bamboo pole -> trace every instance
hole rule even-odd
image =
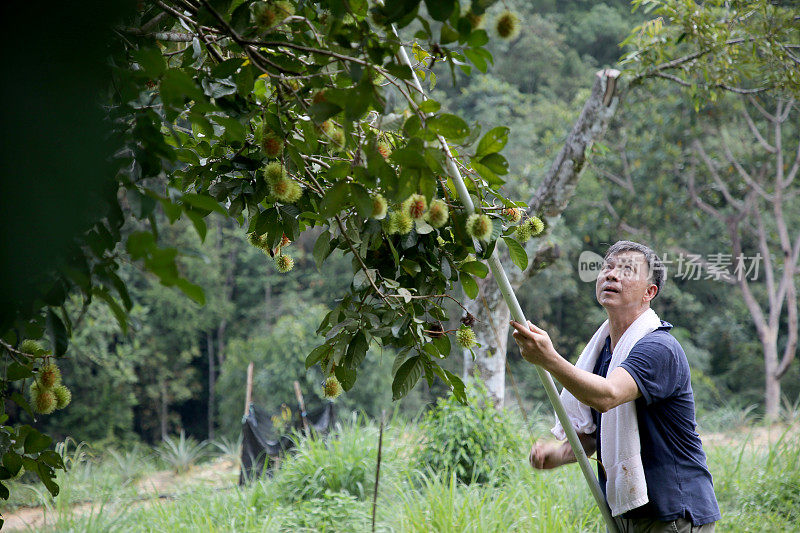
[[[595,499],[609,532],[618,533],[617,525],[612,516],[598,481],[578,437],[577,433],[569,420],[552,377],[545,369],[536,364],[536,370],[559,420],[565,431],[569,442],[591,492]],[[525,316],[498,256],[496,247],[487,262],[514,320],[523,324],[528,324]],[[440,135],[436,136],[446,157],[449,172],[462,203],[467,213],[472,215],[475,211],[474,205],[446,140]],[[412,70],[412,81],[424,100],[428,98],[418,79],[404,47],[400,45],[398,54],[399,59]],[[394,35],[399,38],[395,26],[391,25]]]
[[[300,411],[301,418],[304,430],[306,437],[310,436],[309,435],[309,428],[303,394],[302,393],[299,382],[295,380],[293,384],[296,397]]]
[[[244,410],[244,415],[245,417],[249,414],[250,405],[252,402],[253,373],[254,371],[254,364],[251,360],[247,368],[246,391],[245,405]]]

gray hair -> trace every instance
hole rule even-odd
[[[657,286],[656,298],[660,294],[666,280],[666,268],[661,260],[655,252],[648,246],[633,241],[621,240],[613,244],[607,251],[604,257],[604,260],[623,252],[631,251],[635,251],[643,254],[648,265],[648,276],[651,282]]]

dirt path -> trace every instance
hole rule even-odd
[[[235,486],[238,478],[238,465],[232,460],[219,460],[214,462],[197,466],[186,473],[178,475],[171,471],[157,471],[146,476],[136,483],[139,496],[126,504],[132,507],[147,506],[161,500],[174,499],[175,493],[182,492],[181,488],[200,485],[204,488],[221,489]],[[59,510],[37,505],[36,507],[21,507],[10,513],[4,513],[3,531],[38,531],[54,523],[59,518]],[[71,506],[69,511],[72,516],[84,516],[96,511],[104,504],[96,502],[77,502]],[[112,505],[118,505],[124,502],[116,502]]]

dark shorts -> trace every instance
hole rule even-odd
[[[694,526],[691,521],[684,518],[680,518],[672,521],[666,522],[650,519],[619,519],[618,517],[617,522],[621,533],[713,533],[715,528],[715,523]]]

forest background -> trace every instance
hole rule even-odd
[[[161,243],[179,249],[182,275],[204,289],[206,303],[203,307],[129,263],[117,273],[127,286],[133,303],[127,332],[122,332],[110,307],[94,304],[74,326],[69,356],[60,363],[64,382],[78,400],[56,414],[42,418],[34,425],[59,441],[67,436],[94,443],[142,440],[151,444],[182,430],[198,439],[238,436],[244,400],[246,366],[255,364],[254,402],[273,413],[284,403],[294,407],[292,383],[298,379],[311,409],[322,404],[322,375],[316,367],[306,371],[305,357],[320,341],[314,330],[352,280],[349,259],[335,254],[318,269],[312,252],[318,232],[306,232],[290,247],[295,266],[289,274],[278,274],[270,258],[247,242],[245,231],[232,221],[211,214],[204,243],[188,221],[161,224]],[[552,220],[547,244],[558,250],[558,259],[516,291],[528,318],[548,330],[560,352],[573,361],[605,315],[594,299],[594,284],[580,280],[578,269],[581,252],[601,253],[617,239],[645,241],[667,260],[693,254],[706,264],[704,269],[680,272],[671,264],[666,287],[653,306],[659,315],[676,326],[671,332],[681,341],[691,364],[699,417],[723,408],[764,410],[764,356],[758,335],[740,289],[708,271],[709,258],[731,252],[728,236],[719,221],[697,207],[688,191],[690,174],[708,178],[697,142],[710,142],[709,157],[722,171],[736,173],[714,135],[758,144],[741,112],[742,96],[733,94],[697,104],[680,86],[667,81],[629,90],[604,138],[594,145],[571,203],[559,218]],[[471,121],[510,127],[511,131],[505,153],[511,170],[504,188],[512,198],[528,198],[555,157],[590,92],[594,71],[615,66],[623,51],[619,45],[647,14],[632,11],[629,1],[505,2],[523,21],[521,34],[509,41],[493,39],[488,46],[495,60],[484,76],[457,76],[455,88],[443,72],[433,97]],[[393,404],[391,391],[393,352],[371,348],[356,386],[337,400],[340,410],[362,410],[374,418],[387,408],[414,417],[448,392],[437,380],[431,387],[423,379],[408,396]],[[521,360],[512,342],[508,357],[508,373],[517,383],[513,394],[506,394],[506,406],[530,410],[546,399],[532,366]],[[783,401],[792,405],[800,395],[800,369],[794,363],[782,379]],[[759,150],[745,148],[735,155],[744,166],[759,162]],[[451,357],[441,365],[460,376],[463,360]],[[800,207],[791,204],[784,216],[797,228]],[[766,292],[762,270],[752,285],[760,299]],[[721,208],[728,202],[717,189],[714,207]],[[797,129],[783,140],[789,148],[797,142]],[[141,228],[129,223],[122,230],[130,234]],[[456,319],[444,329],[457,328]]]

